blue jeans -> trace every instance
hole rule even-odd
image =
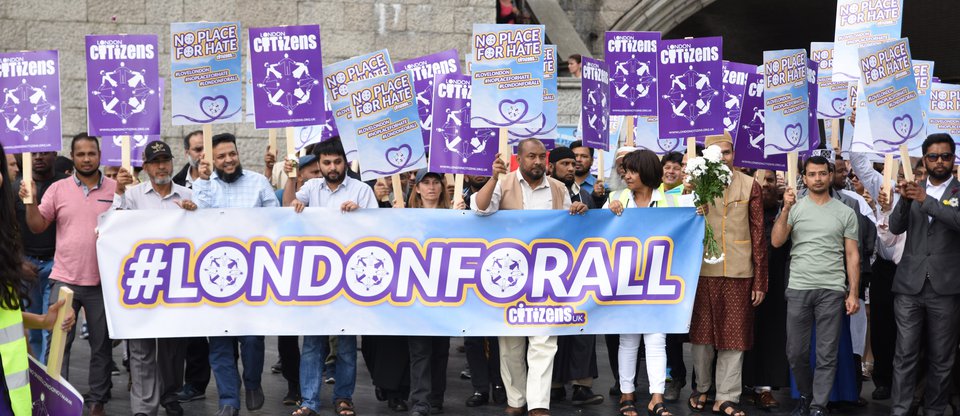
[[[49,298],[51,286],[48,279],[53,267],[53,260],[42,260],[29,256],[25,256],[25,260],[36,266],[37,278],[36,286],[32,287],[30,291],[30,305],[26,310],[31,313],[42,314],[46,313],[49,306]],[[34,357],[38,357],[38,361],[46,364],[46,351],[50,336],[50,331],[35,329],[29,330],[29,347]]]
[[[324,368],[324,364],[329,348],[329,336],[304,336],[300,366],[300,377],[302,405],[316,412],[320,411],[320,392],[323,382],[321,376]],[[355,388],[357,361],[357,336],[338,336],[336,371],[334,375],[336,381],[334,387],[333,397],[335,401],[340,399],[351,400]]]
[[[229,405],[240,409],[240,393],[241,379],[234,356],[234,346],[239,340],[240,348],[240,356],[243,366],[243,385],[248,390],[253,390],[261,388],[261,379],[264,363],[264,336],[241,336],[237,337],[209,337],[210,363],[216,382],[219,395],[219,408]]]

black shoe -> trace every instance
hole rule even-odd
[[[429,413],[433,415],[442,414],[444,413],[443,406],[442,404],[432,404]]]
[[[248,410],[257,410],[263,407],[265,400],[262,388],[258,388],[256,389],[247,389],[245,396],[246,406]]]
[[[680,392],[684,386],[682,380],[674,379],[667,384],[664,394],[664,401],[671,403],[676,402],[679,398]]]
[[[609,388],[609,395],[612,397],[619,397],[621,396],[621,392],[619,386],[619,384],[615,384]]]
[[[556,388],[551,388],[550,393],[550,401],[555,402],[564,401],[566,397],[566,393],[565,388],[561,386]]]
[[[877,386],[872,395],[872,400],[885,400],[891,398],[891,391],[889,387],[885,386]]]
[[[184,403],[198,400],[205,399],[205,392],[199,391],[190,385],[185,385],[176,395],[179,402]]]
[[[282,404],[286,406],[294,406],[299,405],[302,399],[299,391],[294,391],[290,390],[285,396],[282,400]]]
[[[271,372],[275,374],[282,373],[282,363],[283,362],[279,361],[277,363],[272,366],[271,367]]]
[[[476,407],[484,405],[489,402],[489,393],[474,392],[466,401],[466,407]]]
[[[173,402],[162,405],[167,416],[184,416],[184,411],[182,407],[179,402]]]
[[[818,406],[811,406],[809,410],[809,415],[812,416],[828,416],[828,413],[826,409]]]
[[[501,405],[507,402],[507,397],[504,386],[494,386],[491,394],[493,403]]]
[[[403,400],[398,398],[394,398],[387,401],[388,408],[396,412],[405,412],[409,410],[407,404]]]
[[[804,396],[800,396],[800,397],[795,408],[791,414],[791,416],[810,416],[810,399]]]
[[[602,403],[604,399],[603,395],[594,393],[591,388],[584,386],[574,385],[571,400],[572,404],[577,406],[584,405],[594,405]]]

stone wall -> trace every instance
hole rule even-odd
[[[60,51],[64,147],[64,154],[69,153],[69,137],[86,129],[84,36],[88,34],[150,33],[159,35],[160,75],[169,78],[170,23],[197,21],[240,21],[243,28],[289,24],[320,24],[324,64],[329,64],[357,55],[385,48],[389,49],[392,60],[398,61],[452,48],[465,52],[470,50],[469,38],[474,23],[494,23],[494,0],[112,0],[1,0],[0,6],[0,51],[56,49]],[[266,144],[266,131],[257,131],[249,124],[215,124],[214,132],[232,132],[240,138],[240,150],[245,167],[261,170]],[[182,134],[192,129],[170,124],[170,99],[166,99],[161,135],[176,149],[181,149]],[[170,94],[168,82],[165,97]],[[178,157],[177,165],[184,162]]]

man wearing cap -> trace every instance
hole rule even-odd
[[[569,193],[563,183],[545,175],[546,150],[542,142],[536,139],[526,139],[517,144],[519,170],[507,174],[507,166],[498,154],[493,165],[493,175],[479,192],[472,195],[471,208],[480,216],[494,215],[498,210],[526,210],[543,209],[568,210],[572,214],[586,213],[587,207],[583,202],[572,202]],[[506,389],[508,402],[507,415],[516,416],[524,414],[524,407],[530,408],[529,416],[540,416],[549,415],[550,391],[554,356],[557,349],[557,336],[541,336],[519,337],[499,337],[501,373]]]
[[[573,389],[571,399],[573,405],[589,405],[603,403],[603,395],[595,394],[592,390],[593,381],[598,375],[596,352],[596,335],[573,335],[571,336],[559,336],[557,340],[558,348],[554,362],[553,379],[551,390],[551,401],[563,401],[566,397],[565,384],[569,382]],[[567,190],[572,201],[582,202],[590,209],[595,208],[592,198],[588,192],[577,184],[575,179],[576,163],[576,158],[573,152],[567,147],[562,146],[551,150],[548,157],[551,169],[551,177],[563,183]]]
[[[229,133],[220,133],[212,138],[213,166],[201,158],[198,168],[200,176],[194,183],[192,188],[197,206],[201,208],[243,208],[278,207],[279,203],[267,178],[257,172],[242,170],[235,136]],[[263,406],[264,398],[261,383],[264,355],[264,336],[253,336],[225,337],[209,337],[210,361],[219,394],[219,416],[239,415],[241,381],[245,388],[245,402],[248,410],[257,410]],[[239,340],[240,356],[243,363],[243,377],[241,378],[235,357],[236,345]]]
[[[725,258],[717,264],[702,263],[690,329],[696,388],[689,400],[689,407],[699,410],[705,406],[708,391],[714,378],[714,358],[716,349],[716,399],[712,410],[719,411],[726,402],[739,403],[742,388],[741,377],[744,351],[749,350],[753,343],[753,309],[761,303],[767,290],[767,245],[765,240],[761,188],[751,177],[733,169],[734,152],[732,138],[728,132],[721,135],[707,136],[705,147],[716,146],[720,148],[723,161],[733,172],[732,181],[724,191],[723,196],[707,207],[706,220],[713,228]],[[724,408],[735,414],[743,413],[731,406]]]
[[[88,325],[91,354],[88,373],[90,390],[86,397],[86,404],[93,416],[106,414],[104,407],[110,396],[112,343],[109,337],[96,252],[96,229],[98,216],[111,208],[116,185],[115,181],[105,177],[100,171],[100,148],[98,139],[84,132],[74,136],[71,142],[71,155],[75,164],[75,174],[70,178],[58,181],[49,186],[38,208],[36,203],[26,205],[26,220],[29,230],[35,234],[41,233],[52,225],[56,224],[56,247],[53,270],[49,278],[54,283],[51,289],[50,304],[56,303],[60,288],[65,287],[74,291],[73,309],[75,313],[84,308]],[[77,330],[68,332],[63,359],[62,377],[68,379],[69,362],[71,346]],[[20,199],[27,195],[27,183],[21,182]],[[36,195],[36,183],[31,183],[32,195]]]
[[[292,206],[298,214],[306,207],[320,207],[337,209],[342,212],[350,212],[362,208],[367,209],[378,208],[378,203],[370,186],[347,175],[346,156],[339,137],[333,137],[316,145],[313,150],[318,159],[321,176],[306,181],[298,191],[295,180],[288,179],[284,187],[283,201],[285,206]],[[293,414],[308,416],[320,412],[320,395],[323,367],[329,348],[329,336],[304,336],[300,362],[300,393],[303,400],[300,408]],[[336,414],[354,414],[352,396],[354,392],[356,380],[357,344],[356,335],[341,336],[337,340],[337,360],[333,398]],[[284,167],[286,173],[292,173],[293,163],[287,160]]]
[[[131,404],[134,415],[155,415],[162,404],[168,415],[182,415],[183,411],[176,394],[184,374],[183,360],[186,354],[187,340],[178,338],[128,340],[131,377]],[[153,141],[145,146],[143,168],[150,180],[128,188],[134,182],[131,173],[122,167],[118,171],[116,188],[112,208],[133,210],[144,209],[183,209],[191,211],[196,210],[196,204],[191,201],[192,193],[188,188],[172,183],[173,159],[170,147],[162,141]]]

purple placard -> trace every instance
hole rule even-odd
[[[82,396],[64,379],[55,380],[47,374],[46,369],[33,358],[29,357],[29,366],[30,386],[32,405],[32,415],[49,416],[82,416],[84,409],[84,401]]]
[[[421,129],[425,146],[429,146],[430,141],[432,104],[434,89],[434,78],[441,75],[453,73],[461,73],[459,62],[459,53],[455,48],[445,51],[408,60],[394,63],[393,66],[396,73],[407,69],[413,74],[415,91],[417,95],[417,102],[421,125]]]
[[[809,145],[808,150],[799,152],[800,160],[806,159],[820,146],[821,140],[818,118],[817,119],[818,97],[819,90],[817,82],[818,76],[819,64],[815,61],[808,59],[808,69],[807,73],[808,85],[808,100],[809,104],[808,109]]]
[[[160,119],[162,106],[158,92],[159,88],[157,35],[86,35],[86,44],[88,128],[90,134],[98,136],[111,135],[160,134]]]
[[[757,73],[748,74],[739,124],[739,132],[734,141],[734,166],[757,169],[780,170],[786,170],[786,154],[781,154],[764,157],[764,75]]]
[[[0,54],[0,87],[3,93],[0,115],[3,119],[3,124],[0,128],[0,142],[8,154],[31,152],[59,151],[61,147],[61,120],[58,51],[31,51]]]
[[[658,47],[661,37],[660,32],[605,32],[606,49],[604,57],[611,70],[611,115],[652,116],[657,115],[657,61]]]
[[[492,165],[497,152],[497,129],[470,127],[470,108],[471,76],[458,73],[437,75],[434,86],[431,138],[429,146],[429,168],[431,172],[478,175],[488,176],[492,174]]]
[[[609,139],[610,103],[610,82],[608,65],[604,62],[590,58],[582,57],[582,83],[581,127],[583,146],[608,151],[610,146]]]
[[[724,115],[722,119],[725,131],[729,132],[734,139],[735,139],[739,131],[739,121],[748,75],[756,72],[758,66],[754,65],[725,61],[723,61],[723,89]]]
[[[249,29],[249,36],[256,128],[260,129],[320,125],[324,124],[324,95],[321,84],[322,68],[320,30],[319,25],[304,25],[302,26],[286,26]]]
[[[658,68],[659,120],[660,137],[687,137],[720,134],[724,131],[723,120],[724,113],[722,98],[722,37],[701,38],[660,41]]]

